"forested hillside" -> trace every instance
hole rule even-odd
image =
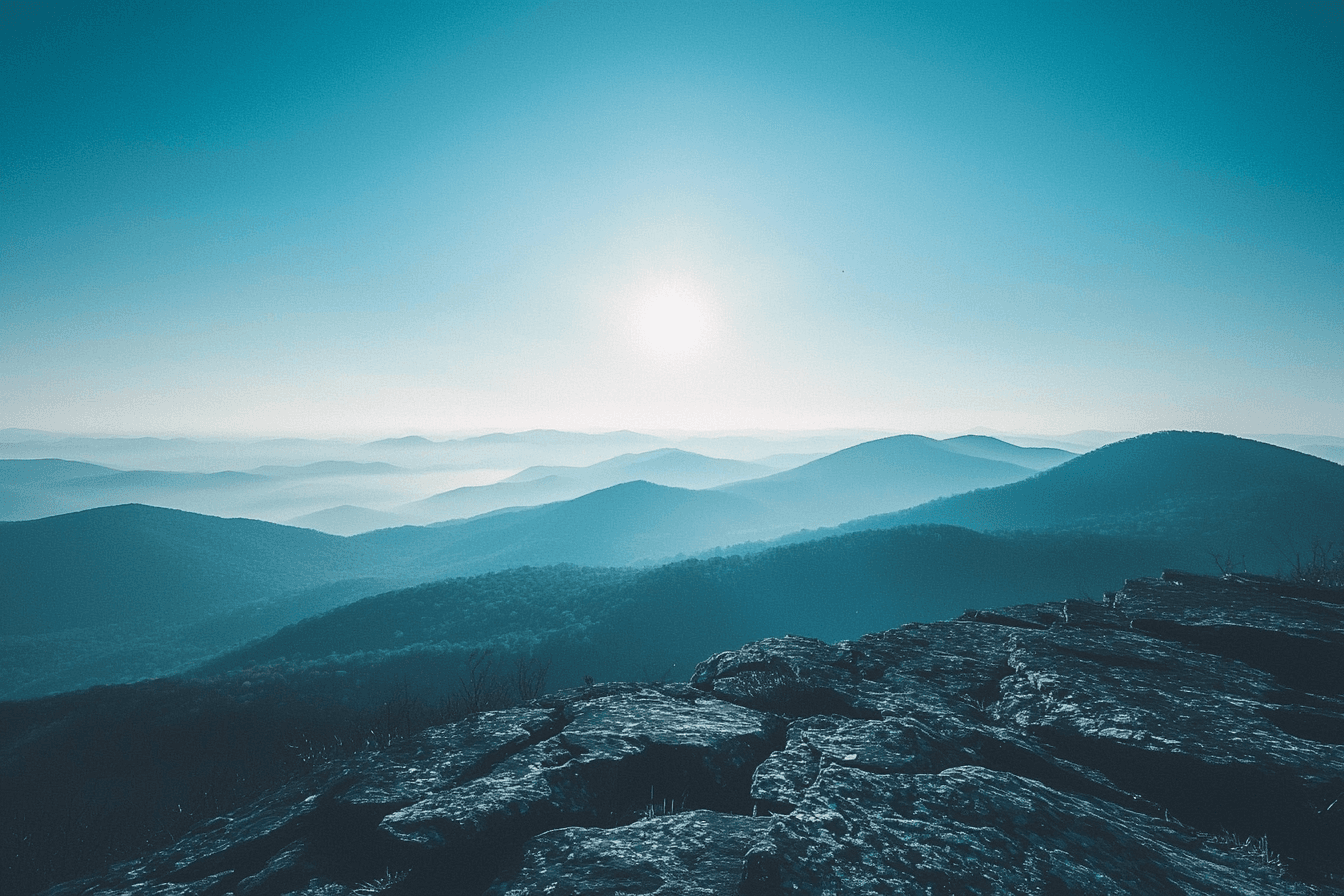
[[[1294,537],[1328,535],[1344,516],[1344,465],[1260,442],[1214,433],[1161,431],[1108,445],[1024,481],[937,500],[922,506],[857,524],[947,523],[985,531],[1016,529],[1078,529],[1181,537],[1200,532],[1216,532],[1219,537],[1244,537],[1253,543],[1231,547],[1261,555],[1276,540],[1288,547]]]
[[[1325,460],[1243,439],[1204,433],[1160,433],[1114,444],[1039,473],[1012,465],[1017,482],[936,501],[906,511],[851,521],[835,530],[785,531],[779,521],[831,494],[858,496],[871,475],[890,487],[919,480],[918,470],[900,467],[900,457],[966,471],[962,463],[1002,464],[962,452],[1010,456],[1046,465],[1061,457],[992,440],[933,440],[903,437],[866,443],[782,474],[721,490],[676,489],[644,482],[625,483],[562,502],[428,527],[401,527],[345,538],[247,520],[228,520],[141,506],[116,507],[0,526],[0,571],[7,586],[0,598],[0,668],[8,685],[0,694],[15,697],[176,672],[305,617],[391,588],[524,566],[656,564],[679,555],[731,557],[840,534],[927,522],[1016,535],[999,539],[1015,545],[1067,543],[1060,533],[1102,537],[1075,557],[1062,556],[1019,571],[1021,583],[1035,585],[1069,572],[1083,591],[1108,575],[1178,566],[1212,571],[1218,565],[1271,572],[1287,570],[1318,541],[1339,540],[1344,531],[1344,468]],[[969,546],[956,556],[931,549],[919,588],[901,586],[913,601],[947,596],[949,611],[975,602],[989,585],[969,586],[962,579],[984,559]],[[827,575],[803,573],[796,580],[824,593],[858,574],[827,560]],[[821,636],[842,636],[823,613],[808,621]],[[1135,546],[1161,540],[1158,554],[1135,553]],[[879,488],[861,501],[896,500]],[[1015,577],[998,577],[996,588],[1014,590]],[[756,627],[745,627],[741,639],[763,636]],[[757,498],[740,493],[749,485],[761,490]],[[873,616],[868,627],[895,624]],[[53,467],[42,475],[65,475],[71,471]]]
[[[955,525],[983,532],[1072,532],[1162,538],[1170,549],[1191,558],[1191,566],[1215,562],[1260,572],[1287,572],[1317,544],[1344,541],[1344,466],[1313,456],[1251,440],[1213,433],[1163,431],[1114,443],[1017,482],[930,501],[915,508],[853,520],[830,530],[792,533],[776,543],[811,540],[823,535],[922,524]],[[727,547],[718,553],[760,550],[772,542]]]
[[[435,583],[366,599],[289,627],[267,639],[209,663],[195,674],[213,675],[258,668],[278,669],[292,684],[304,679],[320,690],[356,688],[379,694],[409,680],[429,696],[456,685],[473,651],[489,650],[506,667],[528,657],[551,664],[551,683],[564,687],[584,680],[680,678],[697,657],[738,646],[748,640],[792,633],[833,640],[954,614],[966,608],[1039,599],[1100,599],[1102,587],[1131,571],[1159,570],[1167,565],[1196,565],[1200,558],[1170,551],[1160,541],[1081,534],[988,535],[954,527],[926,526],[853,533],[742,556],[683,561],[647,570],[586,569],[575,567],[530,568]]]
[[[0,625],[8,634],[33,634],[73,627],[144,619],[148,625],[196,620],[203,614],[234,608],[317,585],[365,574],[368,554],[339,537],[251,520],[218,518],[138,505],[120,505],[31,521],[0,524],[0,574],[8,589],[0,606]]]

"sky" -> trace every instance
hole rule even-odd
[[[554,428],[594,431],[862,428],[898,432],[1199,429],[1344,435],[1344,13],[1339,1],[1270,3],[410,2],[0,2],[0,426],[107,434],[379,436]]]

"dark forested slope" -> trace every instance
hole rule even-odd
[[[362,548],[336,536],[252,520],[224,519],[139,505],[123,505],[22,522],[0,523],[0,698],[32,696],[100,683],[134,680],[176,671],[305,616],[411,581],[394,573],[384,577],[367,572],[376,566]]]
[[[339,537],[252,520],[224,519],[140,505],[120,505],[29,521],[0,524],[0,577],[6,588],[0,603],[0,626],[9,634],[32,634],[56,629],[142,618],[149,624],[186,621],[216,611],[361,574],[367,566],[365,553]]]
[[[761,509],[739,496],[630,483],[567,502],[431,528],[403,527],[349,539],[246,519],[223,519],[138,505],[125,505],[0,526],[0,697],[34,696],[92,684],[124,681],[176,671],[303,617],[394,587],[517,566],[570,562],[614,566],[707,547],[758,529]]]
[[[902,436],[857,446],[754,485],[774,489],[758,501],[732,489],[695,491],[632,481],[568,501],[429,527],[403,527],[343,538],[247,520],[226,520],[135,505],[0,526],[0,570],[6,587],[0,598],[0,663],[13,697],[176,670],[311,613],[398,586],[525,566],[650,564],[663,558],[781,534],[779,502],[822,500],[829,482],[839,495],[854,494],[871,468],[890,486],[895,457],[939,457],[938,463],[1000,463],[950,451],[946,442]],[[948,549],[964,534],[902,549],[901,556],[924,556],[893,578],[895,592],[948,609],[1008,597],[1019,588],[1068,581],[1069,594],[1093,593],[1105,577],[1172,566],[1213,570],[1214,556],[1261,571],[1291,568],[1298,552],[1310,553],[1312,539],[1339,539],[1344,532],[1344,467],[1260,442],[1204,433],[1160,433],[1114,444],[1040,473],[1012,466],[1021,481],[936,501],[911,510],[846,524],[845,530],[864,531],[911,523],[948,523],[984,532],[1035,531]],[[867,560],[829,561],[848,550],[829,546],[817,554],[816,567],[772,583],[775,605],[755,615],[826,637],[848,637],[854,630],[828,625],[854,612],[846,592]],[[754,622],[731,628],[742,594],[765,593],[756,584],[717,593],[712,613],[687,638],[735,632],[739,640],[765,635]],[[784,596],[800,585],[840,601],[816,597],[812,616],[783,616]],[[819,539],[824,531],[793,535],[798,544]],[[867,628],[890,624],[879,614],[867,617]],[[990,575],[1001,552],[1000,563],[1011,575]],[[654,646],[647,657],[668,657],[670,652]],[[861,582],[853,593],[872,593]]]
[[[554,683],[575,684],[586,675],[601,679],[677,676],[700,656],[757,638],[791,633],[834,639],[955,613],[967,607],[1042,598],[1099,597],[1101,588],[1128,570],[1156,570],[1178,558],[1158,542],[1081,534],[1037,535],[989,535],[952,527],[931,526],[855,533],[744,556],[684,561],[644,570],[587,569],[575,567],[527,568],[435,583],[369,598],[291,626],[273,636],[211,662],[196,674],[212,675],[261,667],[281,669],[292,683],[306,678],[322,689],[359,681],[376,692],[406,678],[428,692],[456,686],[471,652],[490,648],[506,664],[527,656],[551,662]]]

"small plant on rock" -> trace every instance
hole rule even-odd
[[[1266,867],[1282,872],[1284,865],[1282,858],[1276,853],[1270,849],[1268,835],[1242,837],[1225,831],[1214,838],[1214,842],[1248,856]]]
[[[356,886],[353,891],[354,896],[376,896],[387,892],[407,878],[408,872],[404,870],[396,872],[385,870],[385,874],[380,878]]]
[[[657,817],[672,815],[685,810],[685,804],[686,794],[682,795],[679,809],[677,800],[665,798],[659,804],[655,799],[653,786],[651,786],[648,803],[643,814],[644,820],[651,820]]]
[[[1344,541],[1324,543],[1318,540],[1312,543],[1311,558],[1304,560],[1300,553],[1296,556],[1290,576],[1293,581],[1318,587],[1337,588],[1344,588]]]

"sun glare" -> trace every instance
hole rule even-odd
[[[645,296],[635,309],[634,318],[637,339],[643,349],[653,357],[668,359],[686,358],[697,354],[704,346],[709,336],[710,326],[709,316],[702,301],[692,290],[682,287],[664,285],[653,290]]]

